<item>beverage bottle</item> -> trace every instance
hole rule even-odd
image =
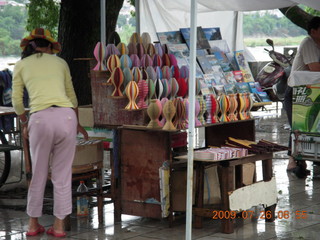
[[[79,194],[77,197],[77,216],[87,216],[88,214],[88,198],[86,195],[86,194],[88,191],[88,189],[84,182],[85,181],[80,181],[80,184],[77,189],[77,193]]]

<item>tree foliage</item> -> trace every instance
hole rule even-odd
[[[19,44],[22,37],[24,36],[25,32],[24,25],[25,27],[26,17],[27,13],[25,9],[17,6],[6,5],[0,12],[0,55],[4,56],[9,55],[19,55],[20,51]]]
[[[304,29],[299,28],[287,18],[267,11],[266,13],[262,14],[259,12],[252,14],[244,14],[243,26],[244,36],[247,37],[262,37],[266,36],[273,37],[277,36],[278,37],[294,37],[306,34]]]
[[[31,1],[27,4],[28,14],[28,18],[26,28],[29,32],[30,31],[35,28],[41,27],[49,30],[55,39],[57,36],[58,30],[58,26],[60,5],[54,0],[29,0]]]

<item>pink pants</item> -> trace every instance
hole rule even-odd
[[[54,197],[54,208],[53,213],[57,218],[62,219],[72,212],[72,164],[75,152],[77,128],[77,118],[74,110],[70,108],[50,107],[50,108],[31,114],[28,126],[31,158],[32,160],[32,179],[29,188],[28,193],[27,214],[31,217],[40,217],[42,214],[44,193],[46,185],[49,167],[49,160],[50,158],[51,175],[51,179],[54,189],[53,193]]]

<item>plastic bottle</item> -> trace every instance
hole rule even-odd
[[[80,184],[77,189],[77,193],[80,194],[77,198],[77,216],[87,216],[88,214],[88,198],[86,195],[86,194],[88,191],[88,189],[84,182],[85,181],[80,181]]]

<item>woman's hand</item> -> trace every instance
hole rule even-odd
[[[77,126],[77,133],[81,133],[86,141],[87,139],[88,141],[88,134],[86,130],[79,124]]]
[[[21,125],[22,129],[22,134],[23,138],[28,139],[28,124],[23,124],[25,125]]]

